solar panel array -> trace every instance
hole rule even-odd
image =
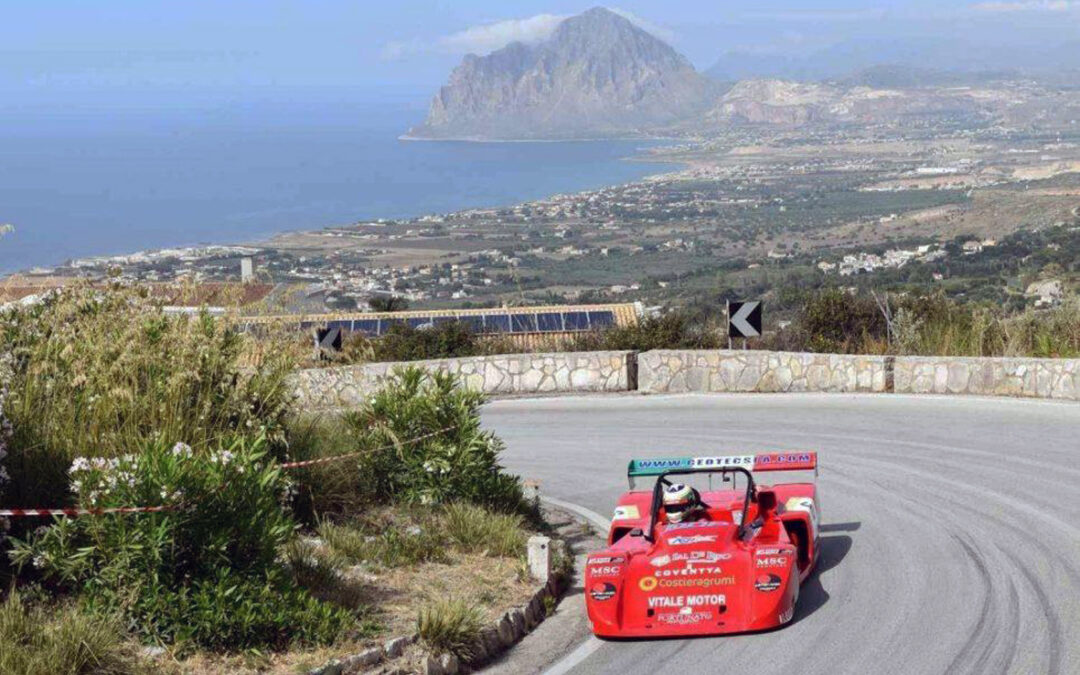
[[[444,311],[437,315],[425,316],[410,312],[407,317],[397,318],[393,317],[342,319],[335,319],[320,321],[305,321],[301,323],[301,329],[339,327],[344,331],[362,333],[370,337],[377,337],[389,332],[394,325],[404,324],[414,328],[426,328],[453,321],[461,321],[475,333],[484,335],[505,334],[555,333],[580,332],[613,326],[616,321],[614,312],[610,310],[593,310],[529,312],[493,310],[483,314],[447,315]]]

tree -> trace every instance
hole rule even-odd
[[[393,312],[402,311],[408,309],[408,301],[403,298],[396,296],[377,296],[369,299],[368,304],[371,310],[377,312]]]

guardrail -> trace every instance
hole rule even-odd
[[[294,384],[302,406],[315,409],[356,407],[394,368],[409,365],[459,374],[466,385],[492,395],[526,395],[554,393],[638,392],[642,393],[739,392],[820,392],[988,395],[1057,399],[1080,401],[1080,359],[986,358],[851,355],[730,350],[658,350],[645,352],[615,351],[499,355],[401,363],[375,363],[356,366],[302,370],[294,376]]]

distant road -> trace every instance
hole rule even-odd
[[[788,673],[1080,673],[1080,404],[1003,399],[820,394],[589,397],[503,400],[486,405],[483,420],[507,442],[506,467],[524,477],[540,479],[543,493],[609,515],[616,497],[626,488],[626,462],[633,456],[746,450],[813,449],[820,452],[823,513],[822,556],[818,572],[804,587],[793,624],[771,633],[701,639],[602,643],[577,664],[572,673]]]

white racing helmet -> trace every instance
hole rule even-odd
[[[667,520],[673,523],[681,522],[690,511],[696,507],[698,502],[696,493],[690,486],[683,484],[672,484],[664,488],[663,503]]]

